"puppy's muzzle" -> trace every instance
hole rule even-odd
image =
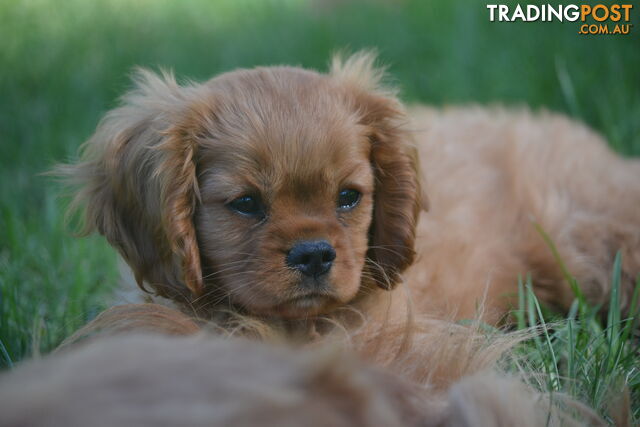
[[[328,272],[331,268],[336,257],[336,253],[333,247],[325,240],[320,240],[316,241],[303,241],[295,244],[286,257],[286,262],[289,267],[299,271],[306,276],[312,277],[316,278]]]

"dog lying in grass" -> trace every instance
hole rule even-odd
[[[536,295],[545,304],[566,311],[576,298],[598,306],[609,299],[612,287],[610,272],[618,250],[623,258],[619,300],[624,312],[629,311],[640,259],[640,162],[616,156],[599,136],[578,123],[550,113],[475,107],[439,110],[418,106],[405,108],[384,81],[384,73],[373,66],[373,55],[361,53],[344,60],[336,57],[327,75],[288,66],[231,71],[204,83],[177,84],[171,75],[139,71],[135,88],[124,96],[121,106],[109,112],[85,147],[80,161],[60,170],[78,190],[73,207],[84,210],[84,231],[103,233],[130,267],[136,282],[156,302],[171,301],[187,316],[176,325],[174,316],[185,316],[157,305],[133,305],[110,310],[70,340],[101,332],[146,331],[183,335],[206,328],[221,334],[305,341],[318,346],[345,336],[358,358],[423,386],[441,396],[465,378],[491,366],[519,338],[487,341],[483,333],[470,340],[469,329],[447,321],[473,318],[499,325],[517,303],[518,278],[530,275]],[[524,392],[502,397],[502,412],[516,407]]]
[[[359,53],[345,60],[336,57],[327,75],[290,66],[231,71],[203,83],[177,84],[172,75],[138,71],[134,88],[123,97],[121,106],[108,113],[86,145],[80,162],[60,169],[78,190],[73,206],[84,209],[85,232],[98,231],[120,252],[141,288],[178,304],[185,311],[210,320],[221,309],[268,319],[307,319],[336,316],[347,307],[373,318],[405,319],[408,311],[451,319],[480,317],[496,324],[515,306],[518,278],[531,274],[537,297],[546,304],[566,311],[576,296],[595,304],[608,300],[611,284],[610,273],[616,251],[623,252],[621,303],[627,310],[640,265],[640,162],[616,156],[599,136],[582,125],[555,114],[476,107],[439,110],[403,106],[369,53]]]

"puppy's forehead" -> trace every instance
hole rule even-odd
[[[304,70],[282,67],[233,72],[210,81],[212,112],[206,131],[207,138],[202,145],[202,154],[205,164],[212,166],[221,173],[236,173],[262,180],[308,181],[316,183],[331,182],[344,178],[367,162],[370,146],[366,133],[366,127],[358,123],[358,110],[354,108],[346,91],[326,76]]]

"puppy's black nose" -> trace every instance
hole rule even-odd
[[[307,276],[316,277],[326,273],[329,271],[336,256],[335,249],[326,241],[320,240],[318,241],[305,241],[297,243],[289,252],[286,257],[286,262],[288,266],[298,270]]]

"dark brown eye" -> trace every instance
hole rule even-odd
[[[355,207],[358,203],[361,197],[361,193],[355,190],[351,189],[346,189],[339,192],[337,204],[339,210],[349,210]]]
[[[237,198],[231,201],[228,205],[231,209],[241,214],[251,216],[264,216],[264,210],[262,205],[260,201],[257,197],[246,195]]]

